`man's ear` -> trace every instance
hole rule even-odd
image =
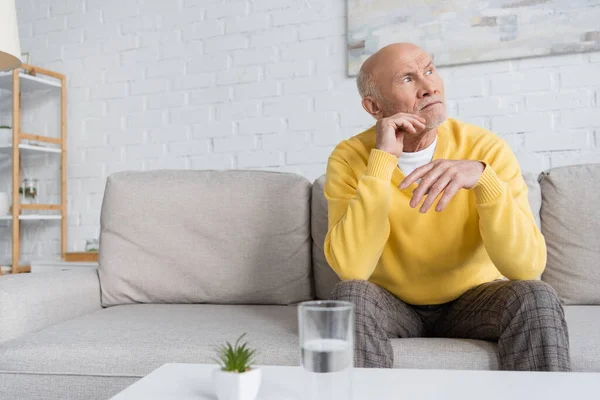
[[[361,103],[364,109],[377,120],[383,118],[383,111],[379,102],[370,96],[366,96],[368,97],[363,98]]]

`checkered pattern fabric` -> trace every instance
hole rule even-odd
[[[477,339],[498,342],[500,365],[502,370],[541,371],[571,371],[568,334],[563,308],[554,289],[543,281],[496,281],[480,285],[468,291],[456,300],[446,304],[429,306],[414,306],[405,303],[384,289],[367,281],[350,280],[341,282],[334,289],[331,298],[353,302],[356,306],[355,365],[359,367],[392,368],[393,364],[393,353],[389,338],[433,337]]]

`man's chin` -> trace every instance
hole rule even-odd
[[[430,116],[424,116],[422,117],[426,119],[426,128],[427,130],[431,130],[436,128],[446,121],[448,117],[447,117],[446,113],[442,115]]]

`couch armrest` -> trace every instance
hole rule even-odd
[[[101,302],[100,287],[97,269],[87,269],[83,271],[70,271],[51,273],[41,273],[10,275],[0,277],[0,344],[11,340],[28,333],[40,330],[47,326],[101,309]]]

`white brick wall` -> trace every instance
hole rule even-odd
[[[345,0],[188,0],[170,3],[163,0],[62,0],[55,5],[43,0],[30,0],[17,2],[23,52],[31,52],[34,64],[66,73],[69,84],[68,136],[69,250],[82,250],[85,240],[98,234],[99,207],[107,174],[126,169],[186,168],[199,169],[249,168],[301,173],[311,180],[324,173],[326,161],[335,144],[372,125],[372,120],[361,108],[354,81],[345,76]],[[520,160],[523,169],[537,172],[545,168],[585,162],[600,162],[600,53],[586,53],[441,68],[453,117],[489,128],[506,138]],[[26,237],[36,239],[38,244],[25,248],[25,255],[34,258],[56,253],[56,225],[27,225]],[[9,254],[6,240],[0,244],[0,261]],[[9,175],[1,173],[0,188],[9,187]],[[0,237],[10,234],[7,226],[0,225]],[[48,126],[34,126],[40,132],[50,131]]]

